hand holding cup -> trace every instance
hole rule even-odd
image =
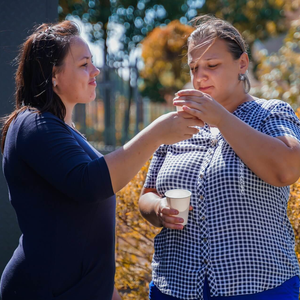
[[[187,222],[189,211],[193,209],[190,205],[190,200],[191,192],[187,190],[181,189],[173,189],[175,190],[170,190],[165,193],[166,198],[162,198],[157,214],[163,226],[170,229],[179,229],[179,230],[183,229]]]

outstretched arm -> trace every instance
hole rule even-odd
[[[191,138],[198,130],[189,126],[202,126],[203,122],[192,116],[186,113],[178,113],[174,112],[162,116],[156,120],[143,130],[124,146],[113,152],[105,156],[105,158],[109,171],[114,192],[118,191],[126,185],[142,167],[158,147],[162,144],[172,144],[185,139]]]

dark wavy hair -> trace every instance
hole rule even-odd
[[[64,120],[66,113],[66,109],[60,97],[53,91],[52,80],[54,65],[56,68],[56,72],[62,71],[64,64],[64,60],[69,51],[71,39],[75,36],[79,36],[79,29],[75,22],[69,21],[65,21],[55,24],[43,24],[37,27],[31,35],[26,40],[21,47],[17,60],[18,66],[15,77],[16,88],[15,99],[15,109],[11,114],[3,119],[1,147],[3,153],[7,131],[11,123],[20,112],[30,108],[34,109],[38,112],[50,112],[62,120]]]

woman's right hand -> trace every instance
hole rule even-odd
[[[181,111],[179,112],[173,112],[165,114],[156,119],[150,126],[154,130],[158,140],[160,141],[160,144],[173,144],[183,140],[191,138],[194,134],[198,133],[198,129],[191,127],[194,126],[200,126],[200,127],[204,126],[204,122],[200,120],[185,112]]]
[[[182,230],[185,226],[179,223],[183,223],[184,220],[180,217],[177,216],[179,212],[175,209],[173,209],[168,206],[166,198],[161,198],[157,206],[156,213],[158,219],[162,226],[166,228],[173,229]],[[190,206],[189,210],[192,210],[192,206]]]

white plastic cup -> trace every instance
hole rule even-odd
[[[181,106],[176,106],[176,108],[177,112],[182,111],[183,111],[183,107]]]
[[[179,224],[185,225],[187,224],[189,211],[191,192],[187,190],[183,189],[174,189],[172,190],[168,190],[165,194],[167,201],[169,207],[175,209],[179,211],[179,214],[175,216],[184,219],[184,222]]]

